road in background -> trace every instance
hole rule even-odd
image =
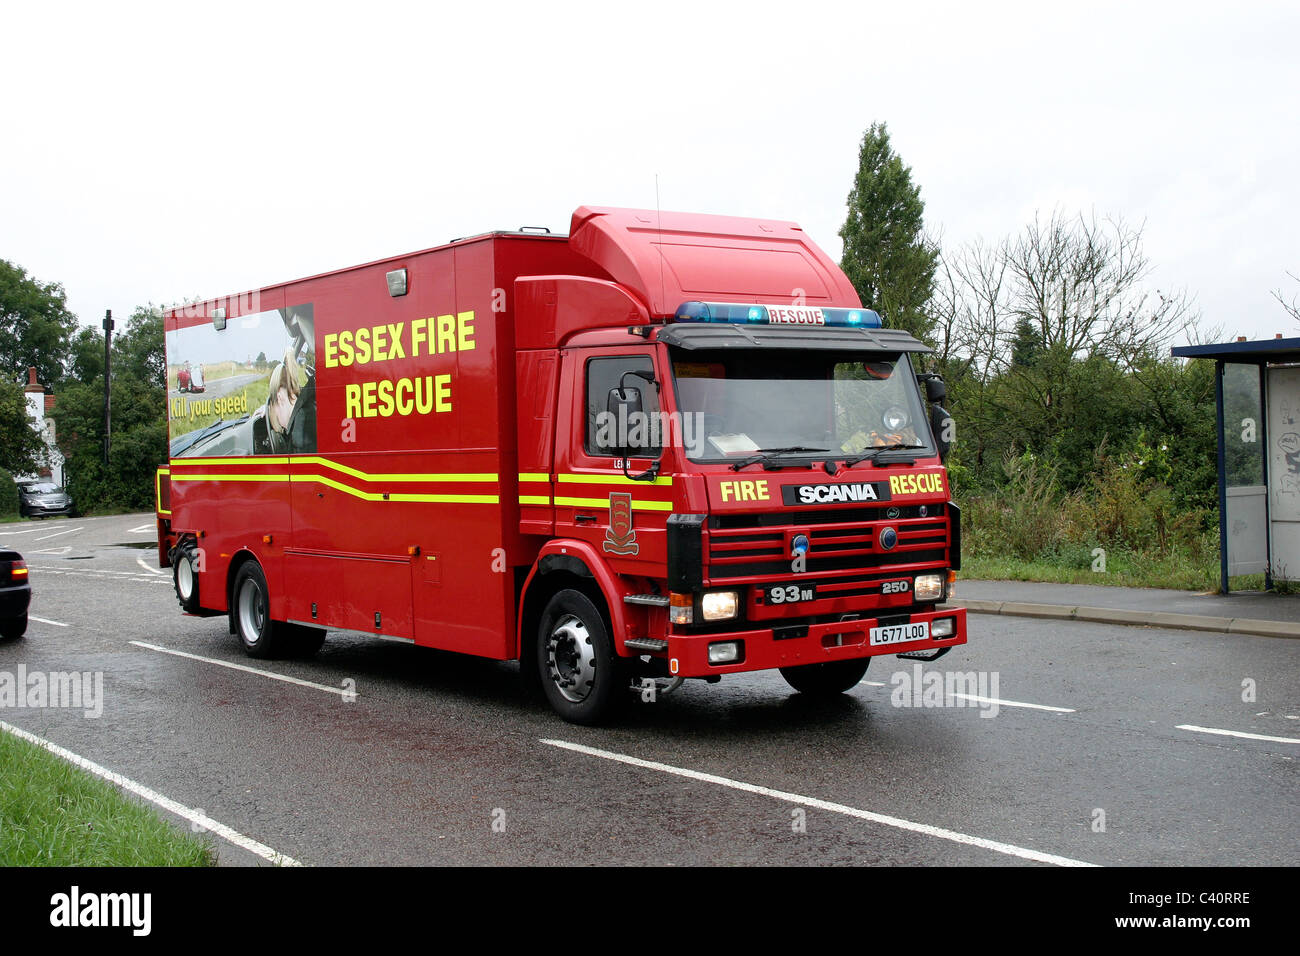
[[[33,620],[25,640],[0,644],[0,670],[103,672],[103,716],[89,719],[76,709],[0,708],[1,719],[117,772],[305,864],[908,864],[1295,865],[1299,862],[1300,644],[1279,639],[974,614],[968,644],[931,665],[879,657],[854,692],[821,704],[794,693],[776,673],[729,676],[716,686],[693,682],[653,703],[635,702],[621,724],[595,729],[567,725],[520,691],[516,667],[333,631],[322,653],[310,660],[255,661],[246,657],[222,618],[185,618],[176,604],[169,571],[158,570],[151,515],[0,525],[0,545],[22,551],[32,569]],[[223,863],[262,863],[258,857],[216,840]],[[936,695],[929,673],[950,684]]]

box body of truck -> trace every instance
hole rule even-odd
[[[686,679],[776,667],[809,689],[842,683],[853,664],[884,653],[936,654],[965,640],[965,612],[942,606],[960,559],[960,523],[911,361],[926,348],[903,333],[879,328],[837,266],[792,223],[582,207],[568,235],[498,233],[175,310],[166,315],[171,456],[158,478],[160,564],[173,566],[182,609],[196,615],[225,614],[251,654],[316,642],[329,627],[502,660],[516,659],[566,718],[603,719],[636,674]],[[766,434],[797,437],[776,447]],[[191,391],[196,368],[207,390]]]

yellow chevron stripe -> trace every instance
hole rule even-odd
[[[636,481],[621,475],[599,475],[562,473],[557,476],[558,481],[562,483],[632,485],[640,487],[671,487],[673,479],[669,476],[658,477],[655,482]]]
[[[287,482],[291,479],[285,474],[184,474],[171,475],[171,481],[175,482],[182,481],[231,481],[264,482],[272,483],[277,482]]]
[[[369,492],[360,490],[322,475],[209,474],[172,475],[172,481],[203,481],[279,483],[320,483],[366,501],[376,501],[431,503],[499,504],[499,497],[495,495],[430,494]]]
[[[445,473],[423,474],[417,473],[371,474],[319,456],[273,457],[249,456],[230,458],[181,458],[172,460],[172,466],[246,465],[321,465],[358,479],[369,482],[433,482],[496,483],[499,476],[495,473]]]
[[[400,493],[365,492],[321,475],[293,475],[290,480],[294,483],[320,483],[367,501],[380,501],[430,503],[464,503],[499,504],[499,497],[495,495],[414,494]]]
[[[583,498],[557,497],[553,500],[557,506],[589,507],[608,508],[610,503],[608,498]],[[634,499],[631,503],[633,510],[672,511],[674,505],[670,502],[652,501],[639,501]]]

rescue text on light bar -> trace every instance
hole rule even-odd
[[[823,308],[819,307],[722,303],[689,301],[681,304],[674,315],[674,321],[772,325],[880,328],[882,324],[879,314],[869,309]]]

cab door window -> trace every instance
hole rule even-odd
[[[654,383],[630,372],[645,372],[653,375],[653,362],[646,354],[589,359],[586,365],[586,421],[584,449],[588,455],[599,457],[622,457],[629,444],[639,446],[629,457],[655,457],[660,454],[663,438],[660,432],[662,417],[659,413],[659,391]],[[641,397],[641,413],[629,412],[626,404],[611,403],[611,390],[624,390],[620,393],[627,397],[632,389],[639,389]]]

